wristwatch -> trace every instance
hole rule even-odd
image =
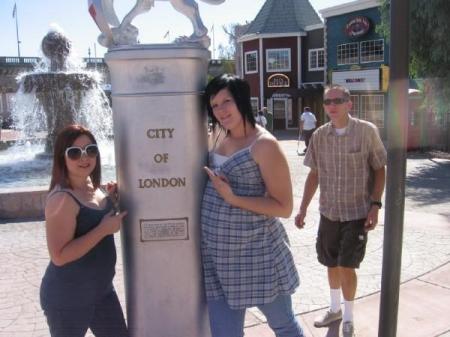
[[[376,206],[380,209],[382,208],[382,202],[380,201],[371,201],[370,204],[371,206],[375,205]]]

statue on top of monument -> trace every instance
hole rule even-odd
[[[88,0],[89,11],[94,20],[102,33],[98,38],[98,42],[102,45],[108,48],[116,46],[137,44],[138,29],[130,23],[137,16],[148,11],[153,7],[156,0],[136,0],[136,4],[128,14],[123,19],[120,23],[114,9],[114,0]],[[194,30],[192,35],[188,37],[186,36],[180,37],[175,40],[176,43],[189,42],[199,43],[207,49],[210,44],[210,39],[207,35],[208,30],[204,25],[200,17],[198,6],[195,0],[157,0],[160,1],[169,1],[175,10],[185,15],[191,22]],[[202,0],[203,2],[214,5],[219,5],[226,0]]]

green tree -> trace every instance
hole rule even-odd
[[[410,47],[411,63],[410,65],[411,75],[421,77],[446,77],[450,76],[450,44],[449,40],[450,34],[450,0],[410,0]],[[389,6],[390,0],[382,0],[380,8],[382,20],[381,24],[377,27],[377,31],[389,39],[390,23]]]
[[[235,58],[235,48],[233,45],[229,44],[227,45],[219,44],[218,49],[219,57],[217,58],[224,60],[230,60]]]
[[[410,0],[410,74],[412,78],[419,78],[424,79],[423,84],[422,91],[425,97],[424,103],[427,109],[431,108],[441,121],[444,122],[450,117],[450,19],[450,0]],[[386,40],[389,41],[390,24],[389,5],[391,0],[382,0],[380,8],[382,22],[377,28],[377,32],[385,36]]]
[[[248,28],[249,24],[247,21],[245,24],[231,23],[227,25],[222,26],[223,30],[227,34],[228,38],[228,45],[219,45],[219,59],[225,59],[229,61],[232,59],[235,60],[233,70],[238,74],[242,73],[241,69],[241,53],[242,53],[240,44],[238,43],[238,39],[245,34]]]

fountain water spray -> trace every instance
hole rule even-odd
[[[100,85],[100,77],[98,73],[83,70],[80,64],[71,59],[72,43],[63,33],[60,29],[53,28],[42,40],[41,48],[45,58],[41,63],[37,65],[33,72],[21,74],[18,78],[19,86],[13,111],[13,118],[15,128],[23,131],[26,136],[32,136],[41,131],[47,131],[47,136],[43,156],[51,156],[53,151],[53,145],[58,132],[67,125],[75,123],[82,124],[90,128],[97,138],[104,139],[112,134],[112,118],[108,100]]]
[[[54,140],[59,131],[67,125],[74,123],[85,125],[93,132],[99,144],[102,157],[102,170],[106,179],[115,179],[114,167],[115,163],[114,152],[111,139],[112,135],[112,114],[108,99],[100,86],[101,77],[98,72],[86,71],[81,61],[73,55],[70,41],[57,26],[53,26],[41,43],[43,55],[42,59],[32,71],[18,75],[19,89],[13,100],[12,114],[14,127],[21,135],[14,145],[0,152],[0,188],[12,188],[48,185],[51,166],[49,160],[52,156]],[[44,136],[45,144],[40,143]]]

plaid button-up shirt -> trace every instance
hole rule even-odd
[[[370,207],[370,196],[373,180],[373,171],[381,168],[386,165],[387,155],[376,126],[369,122],[350,117],[347,127],[343,135],[338,135],[330,122],[317,129],[312,136],[304,162],[305,165],[318,172],[320,195],[320,213],[331,220],[336,221],[348,221],[366,218]]]

